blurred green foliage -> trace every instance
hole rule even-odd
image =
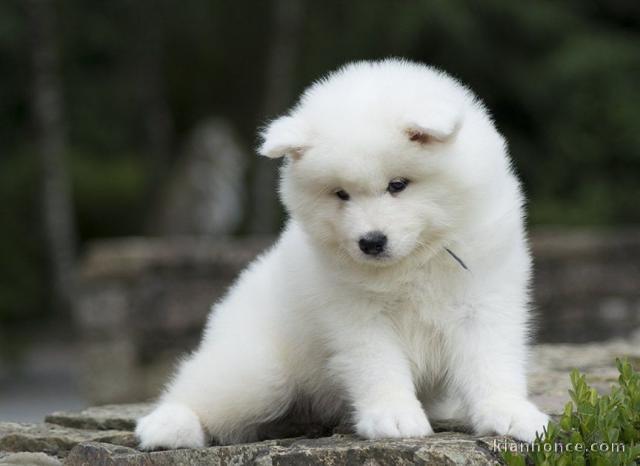
[[[388,0],[328,0],[320,2],[304,1],[293,97],[316,78],[350,60],[400,56],[433,64],[461,79],[485,100],[509,143],[530,200],[530,218],[534,224],[613,225],[640,221],[640,85],[640,2],[633,0],[542,0],[537,2],[440,0],[399,2]],[[255,145],[255,128],[276,115],[262,114],[268,52],[273,34],[273,1],[191,0],[187,2],[113,0],[109,1],[61,0],[56,5],[69,163],[80,239],[142,233],[153,206],[153,177],[158,161],[149,153],[144,124],[148,109],[142,96],[151,77],[140,64],[157,38],[160,56],[159,73],[175,129],[171,150],[175,158],[186,135],[197,122],[213,114],[228,116],[250,149]],[[34,151],[29,112],[30,89],[29,40],[23,1],[0,1],[0,194],[0,318],[37,315],[46,311],[46,277],[39,208],[39,167]]]

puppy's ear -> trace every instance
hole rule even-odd
[[[308,143],[305,129],[303,127],[297,119],[291,116],[285,116],[279,118],[272,122],[260,133],[263,141],[258,150],[259,154],[271,158],[279,158],[286,155],[294,159],[300,158],[308,148]]]
[[[412,119],[404,125],[404,131],[409,140],[423,145],[435,143],[444,143],[454,139],[461,125],[462,119],[458,112],[441,112],[437,116],[417,118]]]

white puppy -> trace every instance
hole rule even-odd
[[[530,267],[531,263],[523,221],[523,196],[506,151],[505,144],[482,104],[470,91],[450,77],[427,66],[398,60],[352,63],[311,86],[288,115],[273,121],[264,132],[260,153],[271,158],[287,157],[282,169],[280,194],[291,218],[276,245],[247,268],[225,298],[214,306],[200,347],[183,362],[152,413],[140,420],[136,431],[143,448],[203,447],[211,437],[224,444],[253,440],[260,425],[293,410],[309,412],[319,422],[332,423],[344,413],[350,414],[356,433],[366,438],[427,436],[433,432],[428,418],[464,417],[478,434],[499,433],[530,441],[549,419],[527,400],[526,383]]]

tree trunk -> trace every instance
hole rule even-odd
[[[294,83],[295,69],[299,48],[303,15],[303,4],[301,0],[274,0],[273,37],[267,62],[264,110],[263,114],[269,118],[273,118],[285,110],[291,102]],[[251,231],[257,233],[273,233],[278,229],[281,218],[282,211],[277,198],[277,164],[272,160],[261,158],[256,162],[254,174]]]
[[[165,13],[164,2],[142,1],[132,3],[134,14],[138,20],[139,30],[135,48],[133,49],[131,69],[136,74],[133,78],[137,83],[138,104],[142,112],[142,120],[144,127],[144,152],[147,158],[149,170],[145,205],[150,206],[148,218],[144,219],[147,233],[156,235],[163,195],[167,182],[167,175],[172,165],[174,137],[174,122],[167,96],[164,68]]]
[[[146,145],[146,153],[150,158],[152,173],[152,182],[159,182],[163,180],[171,161],[173,138],[173,119],[166,93],[165,73],[163,68],[164,56],[164,19],[162,3],[148,2],[142,1],[137,5],[140,24],[140,30],[139,41],[137,45],[137,73],[140,98],[143,110]]]
[[[31,37],[30,51],[32,68],[32,83],[30,101],[38,155],[41,161],[41,190],[44,233],[51,270],[55,309],[59,312],[68,312],[72,304],[74,286],[73,273],[75,254],[75,231],[69,179],[64,158],[65,144],[61,87],[58,72],[58,61],[55,28],[55,5],[53,0],[26,0],[26,5]]]

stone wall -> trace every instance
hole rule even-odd
[[[640,327],[640,228],[630,228],[625,230],[599,231],[535,231],[532,236],[532,245],[535,261],[534,298],[538,316],[538,342],[577,342],[600,341],[610,338],[628,335]]]
[[[93,243],[88,250],[80,270],[80,290],[75,312],[75,321],[83,343],[84,383],[89,399],[96,403],[106,403],[143,400],[157,393],[179,355],[195,347],[211,305],[222,296],[229,284],[245,265],[272,242],[269,238],[254,238],[239,240],[213,240],[209,238],[177,238],[173,239],[133,238]]]
[[[151,238],[120,239],[93,243],[87,250],[80,271],[80,292],[75,313],[77,326],[83,342],[85,384],[90,400],[95,403],[106,403],[143,400],[156,395],[179,355],[195,347],[211,304],[222,296],[229,284],[248,261],[271,243],[269,237],[228,240],[184,237],[171,239]],[[539,341],[556,342],[579,342],[627,336],[640,326],[640,230],[606,232],[535,232],[532,242],[536,263],[535,296],[538,315]]]

